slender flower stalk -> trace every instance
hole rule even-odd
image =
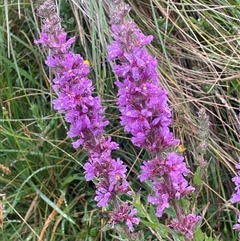
[[[55,77],[53,80],[53,87],[57,94],[57,99],[53,100],[54,109],[61,113],[65,114],[65,119],[70,125],[68,136],[75,139],[72,147],[77,148],[81,146],[88,152],[89,157],[88,161],[84,166],[86,180],[88,181],[97,179],[96,186],[97,187],[95,199],[99,207],[107,206],[111,200],[116,200],[116,195],[125,194],[131,194],[128,182],[126,180],[126,174],[127,168],[120,159],[112,159],[111,155],[112,151],[118,149],[118,144],[109,137],[104,137],[104,127],[108,125],[108,121],[105,120],[100,98],[93,95],[94,88],[92,82],[87,76],[90,71],[88,66],[80,54],[73,53],[70,49],[75,40],[75,36],[67,40],[67,34],[61,26],[61,20],[57,14],[56,7],[53,0],[48,0],[38,8],[38,14],[44,18],[43,21],[41,36],[39,40],[35,41],[36,44],[42,44],[50,53],[45,62],[47,66],[51,67],[54,71]],[[131,232],[133,230],[133,224],[138,224],[140,220],[134,216],[137,210],[131,208],[127,202],[115,205],[111,216],[110,223],[114,224],[118,222],[125,223]],[[124,206],[124,215],[119,219],[116,214],[120,212]]]
[[[165,209],[168,208],[171,202],[175,210],[177,218],[169,223],[169,227],[172,227],[183,234],[188,239],[193,238],[194,227],[201,217],[194,214],[185,214],[179,207],[178,200],[185,195],[194,191],[195,189],[189,185],[185,177],[189,172],[183,157],[174,152],[170,152],[171,148],[179,145],[179,140],[175,139],[169,127],[172,122],[171,111],[168,105],[168,100],[167,91],[162,89],[159,82],[159,75],[157,72],[157,62],[156,58],[152,57],[144,47],[152,41],[153,37],[144,35],[131,19],[130,21],[126,16],[130,10],[129,5],[125,4],[121,1],[110,0],[110,21],[112,32],[113,42],[107,47],[108,51],[108,58],[112,63],[113,72],[122,80],[114,82],[118,87],[118,106],[121,113],[121,123],[124,127],[125,131],[132,134],[131,140],[133,144],[141,148],[145,148],[154,157],[150,160],[144,161],[142,167],[142,172],[139,176],[141,182],[147,180],[152,183],[154,194],[148,197],[148,201],[157,206],[156,216],[161,217]]]
[[[198,162],[199,166],[203,169],[206,165],[207,163],[204,159],[204,155],[205,155],[207,150],[210,133],[209,127],[210,127],[209,117],[208,117],[204,108],[201,108],[198,113],[198,133],[200,141],[200,142],[196,150],[198,153]]]

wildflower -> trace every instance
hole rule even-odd
[[[194,214],[190,214],[182,216],[181,220],[172,220],[168,226],[173,227],[179,232],[185,236],[186,238],[191,239],[193,238],[194,232],[194,228],[196,224],[201,218],[201,216],[197,216]]]
[[[233,229],[240,231],[240,213],[238,216],[238,220],[237,225],[236,223],[233,227]]]
[[[127,202],[125,202],[119,206],[117,210],[113,210],[110,214],[111,215],[111,219],[110,219],[109,223],[113,224],[113,225],[118,222],[126,222],[127,225],[130,231],[133,231],[133,224],[139,225],[140,219],[136,217],[135,216],[136,212],[137,214],[137,210],[135,209],[131,209]]]
[[[104,127],[109,123],[105,119],[101,102],[99,97],[93,97],[93,90],[92,81],[86,76],[90,71],[89,66],[79,54],[75,54],[70,50],[71,44],[75,41],[75,37],[71,38],[67,41],[67,35],[61,27],[60,24],[60,20],[53,2],[49,0],[43,4],[39,10],[40,14],[46,16],[42,29],[41,38],[34,42],[38,44],[41,43],[47,49],[51,50],[51,54],[47,58],[45,62],[48,66],[54,69],[55,73],[55,77],[53,80],[53,88],[58,92],[58,98],[53,101],[54,108],[61,113],[66,113],[65,120],[70,123],[70,128],[68,132],[68,137],[77,139],[73,143],[74,148],[77,148],[88,140],[94,143],[96,138],[104,133]]]
[[[169,207],[169,202],[174,199],[178,199],[185,195],[194,191],[195,190],[192,186],[188,186],[188,182],[184,178],[189,172],[186,165],[183,161],[183,157],[178,155],[174,153],[168,153],[166,158],[160,158],[156,157],[152,160],[143,162],[143,165],[141,166],[142,172],[139,176],[141,183],[147,179],[151,181],[154,191],[154,195],[148,197],[148,201],[153,204],[157,206],[157,210],[156,214],[159,218],[162,216],[164,209]]]
[[[240,160],[239,158],[239,163],[235,166],[238,171],[237,170],[237,174],[232,180],[235,184],[235,191],[236,191],[232,196],[230,200],[231,203],[235,203],[240,202]]]
[[[166,101],[168,101],[167,92],[161,88],[158,80],[159,76],[156,71],[157,64],[157,60],[149,55],[147,50],[143,49],[143,46],[150,43],[152,39],[152,36],[144,36],[132,22],[124,22],[124,20],[117,24],[113,19],[114,24],[112,26],[114,41],[112,44],[108,46],[108,56],[109,60],[118,60],[113,66],[114,73],[123,79],[123,83],[119,81],[115,82],[118,87],[118,104],[121,115],[121,123],[124,127],[125,131],[130,132],[133,136],[131,140],[135,145],[146,149],[152,153],[158,153],[172,146],[175,146],[179,144],[179,140],[174,139],[172,134],[169,129],[169,125],[171,124],[171,112]]]
[[[149,180],[152,184],[154,194],[148,197],[148,201],[157,206],[156,216],[161,217],[164,211],[172,202],[178,217],[178,222],[182,222],[182,217],[184,214],[179,213],[180,208],[175,202],[183,196],[196,190],[189,185],[185,178],[189,171],[184,162],[184,158],[174,152],[170,152],[170,148],[175,147],[179,144],[179,140],[175,139],[169,127],[172,121],[171,110],[168,105],[168,100],[167,91],[162,89],[159,82],[159,75],[157,72],[157,62],[156,58],[152,57],[144,47],[152,41],[153,37],[144,35],[138,28],[132,20],[128,20],[126,16],[131,9],[128,5],[123,3],[111,8],[110,19],[113,41],[107,48],[109,61],[115,61],[112,66],[114,72],[121,80],[115,82],[118,88],[118,100],[117,102],[121,115],[120,119],[125,131],[131,133],[132,137],[131,140],[133,144],[141,148],[145,148],[153,156],[153,160],[145,161],[141,167],[143,172],[139,175],[140,181]],[[189,222],[188,227],[192,233],[192,225],[196,223],[198,218],[194,219],[192,215],[184,218]],[[171,225],[178,230],[182,228],[178,225]]]
[[[98,203],[98,207],[106,206],[108,202],[114,195],[128,193],[126,194],[131,194],[128,182],[124,179],[126,179],[126,171],[127,171],[126,167],[120,159],[115,160],[111,158],[111,151],[117,149],[117,143],[111,141],[110,136],[107,140],[104,136],[98,142],[93,150],[89,154],[89,158],[88,162],[84,165],[85,173],[85,177],[87,181],[93,180],[93,178],[98,178],[99,181],[96,186],[97,186],[96,195],[95,199]]]
[[[237,175],[233,178],[232,179],[233,183],[234,181],[235,187],[235,191],[236,191],[232,196],[230,200],[231,203],[239,203],[240,201],[240,158],[239,161],[236,165],[237,166],[235,166],[238,171],[237,170]],[[233,229],[240,230],[240,213],[238,213],[238,223],[233,226]]]
[[[46,29],[46,31],[50,30],[50,32],[42,32],[41,35],[40,39],[35,41],[36,44],[41,44],[45,47],[47,48],[51,48],[53,52],[58,52],[59,50],[63,53],[67,53],[71,46],[75,41],[75,37],[73,37],[68,40],[67,39],[67,33],[63,32],[61,28],[57,28],[58,32],[57,32],[54,34],[52,34],[52,30],[50,29]],[[49,19],[49,27],[51,27],[53,26],[54,22],[52,22],[52,19]],[[60,21],[60,19],[57,20],[55,24],[58,24]]]
[[[54,109],[61,113],[65,114],[65,121],[71,124],[67,133],[70,138],[74,138],[73,147],[77,148],[81,146],[88,152],[89,156],[88,162],[84,165],[85,173],[85,177],[87,181],[97,179],[96,187],[97,187],[95,200],[97,201],[99,207],[108,205],[111,199],[116,199],[116,195],[127,193],[131,195],[128,182],[125,180],[127,168],[119,158],[115,159],[111,157],[112,150],[116,150],[118,147],[117,143],[113,142],[110,137],[104,137],[104,128],[108,123],[105,118],[100,98],[93,95],[94,88],[92,82],[87,76],[89,72],[89,62],[85,61],[80,54],[73,53],[70,49],[71,45],[75,42],[75,37],[68,39],[66,33],[60,24],[61,20],[58,15],[53,0],[47,0],[44,4],[40,6],[38,12],[40,16],[44,17],[41,36],[40,39],[35,41],[36,44],[42,44],[50,53],[45,62],[49,67],[53,68],[55,76],[53,80],[53,87],[57,94],[57,99],[53,100]],[[125,221],[132,231],[133,229],[132,223],[137,223],[133,217],[134,213],[130,213]],[[117,204],[116,210],[119,209]],[[132,222],[129,221],[131,218]]]

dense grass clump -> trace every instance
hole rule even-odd
[[[98,208],[94,200],[95,190],[93,183],[85,181],[83,166],[87,159],[86,154],[80,147],[76,152],[66,134],[69,126],[64,120],[62,115],[56,113],[51,104],[56,95],[52,89],[53,72],[46,67],[43,61],[48,54],[46,50],[34,44],[34,40],[39,38],[41,23],[35,11],[39,4],[32,1],[13,1],[1,0],[0,5],[0,134],[1,138],[0,147],[0,240],[6,241],[37,240],[64,240],[71,241],[90,240],[117,240],[118,230],[108,230],[109,209]],[[144,34],[152,34],[155,40],[147,47],[152,56],[157,56],[161,86],[168,91],[169,102],[173,116],[172,132],[182,141],[175,151],[183,155],[191,173],[188,178],[196,188],[196,192],[188,200],[182,201],[181,206],[203,216],[196,233],[195,240],[238,240],[238,233],[232,229],[237,220],[236,209],[228,202],[235,188],[231,178],[237,174],[234,165],[237,163],[240,149],[239,143],[240,123],[239,113],[240,87],[239,47],[240,35],[240,20],[239,3],[235,1],[217,0],[210,3],[206,1],[189,1],[175,2],[151,0],[127,0],[132,8],[130,15]],[[139,211],[141,222],[136,229],[142,231],[144,236],[143,240],[185,240],[172,233],[166,237],[166,216],[158,220],[155,216],[155,209],[146,201],[151,189],[150,185],[141,183],[137,177],[143,161],[149,159],[150,155],[144,150],[133,146],[130,140],[131,136],[125,133],[119,122],[119,111],[116,104],[117,90],[114,83],[116,79],[107,60],[106,46],[111,42],[108,1],[82,0],[68,1],[58,1],[58,8],[62,21],[62,25],[70,36],[78,36],[73,49],[90,62],[91,72],[89,76],[94,82],[95,94],[101,96],[107,119],[111,123],[105,131],[121,146],[113,155],[122,159],[128,167],[128,179],[133,189],[133,204]],[[210,120],[209,133],[204,136],[204,120],[199,117],[200,113]],[[201,146],[208,139],[204,151]],[[167,213],[170,217],[173,212],[170,208]],[[206,165],[200,166],[205,161]]]

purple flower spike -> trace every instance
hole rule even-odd
[[[112,44],[107,47],[109,60],[117,60],[116,64],[113,64],[113,70],[116,75],[123,79],[123,83],[117,81],[116,84],[119,88],[118,93],[118,104],[121,114],[121,123],[124,127],[125,131],[129,132],[133,135],[132,140],[133,144],[141,148],[145,148],[150,152],[156,154],[172,146],[175,146],[179,144],[179,140],[175,140],[168,127],[171,123],[171,112],[168,106],[167,101],[168,101],[167,92],[160,87],[159,80],[159,75],[156,70],[157,66],[157,60],[150,55],[143,47],[152,41],[152,36],[146,36],[131,22],[121,20],[117,23],[116,19],[120,19],[120,15],[117,18],[117,12],[111,15],[116,18],[110,20],[115,23],[112,27],[114,40]],[[122,12],[119,9],[119,15]]]
[[[95,145],[89,154],[89,158],[88,162],[84,165],[85,173],[85,177],[87,181],[89,181],[96,177],[99,181],[97,185],[96,197],[95,200],[98,201],[98,207],[106,206],[110,198],[117,194],[122,194],[126,193],[131,195],[128,182],[125,180],[126,176],[127,168],[120,159],[115,160],[111,158],[111,151],[117,149],[118,147],[117,143],[113,142],[110,137],[107,139],[102,136]]]
[[[70,49],[71,45],[75,42],[75,37],[67,39],[67,34],[62,28],[60,24],[61,20],[57,14],[56,7],[53,0],[47,0],[40,7],[38,12],[40,16],[44,17],[41,36],[35,43],[43,45],[52,54],[47,57],[45,63],[54,70],[55,77],[53,80],[53,87],[57,94],[57,98],[53,102],[54,109],[61,113],[65,114],[65,119],[70,125],[69,130],[67,133],[70,138],[74,138],[73,147],[78,149],[81,145],[88,153],[89,157],[88,162],[84,165],[85,173],[85,177],[87,181],[93,180],[96,184],[97,189],[95,199],[99,207],[107,206],[112,198],[116,201],[116,195],[125,194],[131,195],[129,184],[126,180],[126,176],[127,168],[119,158],[113,160],[111,156],[112,151],[118,149],[118,144],[112,141],[110,137],[107,138],[103,136],[104,132],[104,127],[108,125],[108,121],[105,120],[103,109],[100,98],[93,95],[94,88],[92,82],[87,76],[90,71],[89,67],[84,61],[81,55],[73,53]],[[134,217],[136,211],[128,209],[129,213],[125,213],[126,223],[130,230],[133,230],[133,224],[136,224],[140,221]],[[118,202],[114,202],[116,212],[119,212]]]
[[[68,132],[68,137],[77,139],[72,143],[75,148],[85,144],[87,141],[94,143],[96,139],[104,133],[104,127],[109,123],[103,119],[105,119],[101,102],[100,97],[94,97],[93,94],[94,89],[91,80],[87,78],[87,74],[90,72],[89,67],[84,61],[80,54],[76,54],[69,50],[72,44],[75,40],[75,36],[67,40],[67,33],[59,26],[60,20],[56,12],[53,11],[54,7],[53,2],[48,0],[41,8],[42,14],[48,16],[43,27],[45,31],[41,34],[41,38],[35,43],[41,43],[45,48],[50,49],[52,54],[48,56],[45,63],[55,71],[54,88],[58,94],[58,98],[53,101],[54,108],[60,113],[66,113],[65,120],[70,123],[70,128]],[[50,10],[49,14],[46,13]]]
[[[139,176],[141,182],[148,180],[152,185],[154,193],[148,197],[148,201],[157,206],[156,216],[161,217],[165,209],[169,207],[172,201],[177,216],[179,224],[173,225],[175,229],[181,230],[181,217],[184,216],[190,233],[186,233],[187,236],[191,236],[192,225],[195,221],[194,217],[181,214],[177,201],[185,195],[191,193],[196,189],[190,186],[185,178],[190,172],[184,162],[184,158],[171,151],[180,141],[174,138],[173,134],[170,130],[170,126],[172,122],[171,110],[168,105],[168,100],[167,91],[161,88],[157,71],[157,62],[156,58],[152,57],[144,47],[152,41],[153,37],[144,35],[138,28],[133,21],[127,19],[126,16],[130,9],[128,5],[121,3],[111,10],[110,19],[113,41],[107,48],[109,61],[112,61],[113,70],[115,74],[120,80],[115,82],[118,88],[118,100],[117,102],[121,115],[120,119],[125,131],[132,134],[131,140],[134,145],[147,150],[153,156],[152,160],[143,162],[142,168],[142,172]]]
[[[156,157],[152,160],[143,162],[143,165],[141,166],[142,172],[139,176],[141,182],[142,182],[148,179],[152,182],[155,193],[155,195],[151,196],[148,200],[153,204],[158,204],[158,207],[157,216],[162,216],[162,212],[165,208],[170,206],[168,204],[170,200],[174,199],[178,199],[189,193],[193,192],[195,190],[192,186],[188,186],[188,182],[183,178],[190,172],[187,168],[185,163],[182,161],[185,159],[174,152],[172,153],[168,153],[166,158],[160,158]]]

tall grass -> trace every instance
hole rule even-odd
[[[4,204],[3,223],[0,233],[0,240],[6,241],[37,240],[115,240],[106,232],[98,232],[107,223],[107,213],[97,208],[94,199],[94,187],[85,181],[82,166],[87,158],[81,149],[75,151],[71,146],[71,140],[66,138],[66,131],[68,127],[61,116],[52,109],[51,102],[55,95],[51,88],[52,73],[45,66],[43,61],[48,53],[32,43],[39,37],[40,22],[35,13],[37,3],[30,1],[14,1],[0,0],[0,101],[1,105],[0,122],[0,163],[11,170],[11,174],[4,169],[0,178],[0,194],[6,195],[5,201],[0,195],[0,201]],[[180,2],[149,0],[128,1],[132,7],[131,16],[145,34],[153,34],[154,40],[148,51],[158,59],[161,85],[168,90],[170,102],[174,117],[173,130],[186,148],[183,154],[194,176],[197,166],[199,138],[198,133],[197,111],[204,107],[211,121],[209,145],[205,159],[208,163],[198,193],[191,201],[193,210],[201,213],[204,217],[201,228],[205,234],[201,240],[238,240],[236,232],[231,229],[236,221],[236,215],[226,205],[234,189],[231,179],[235,174],[234,165],[237,161],[239,153],[239,140],[240,126],[239,122],[240,76],[239,58],[240,54],[240,15],[238,3],[234,1],[216,0],[210,3],[206,1],[184,1]],[[119,123],[119,113],[116,107],[116,90],[114,84],[115,78],[106,57],[106,46],[111,40],[107,14],[108,10],[107,1],[83,0],[58,1],[59,13],[63,20],[62,24],[71,36],[76,35],[79,39],[73,48],[91,62],[91,76],[95,84],[96,92],[100,94],[106,109],[107,117],[111,124],[107,131],[120,144],[121,150],[114,154],[122,158],[129,167],[129,176],[135,191],[141,189],[142,202],[145,203],[148,186],[139,183],[137,176],[142,161],[148,158],[148,154],[141,150],[134,148]],[[139,228],[144,228],[146,240],[157,240],[153,232],[142,223]]]
[[[75,152],[70,143],[66,138],[66,126],[61,117],[52,110],[51,101],[54,96],[50,83],[52,74],[46,69],[42,60],[46,54],[33,44],[33,40],[39,37],[39,29],[35,10],[37,6],[30,2],[20,3],[16,1],[11,3],[6,1],[0,7],[1,15],[0,40],[1,48],[1,105],[2,109],[1,116],[1,162],[12,171],[10,175],[3,174],[0,178],[0,193],[6,194],[3,223],[3,227],[1,231],[1,240],[57,240],[61,237],[67,240],[76,240],[82,231],[81,218],[87,217],[84,223],[91,222],[93,218],[91,217],[87,208],[88,204],[93,209],[94,204],[91,198],[86,198],[87,194],[91,197],[93,193],[88,191],[87,185],[82,174],[82,164],[85,156],[81,151]],[[68,11],[72,9],[68,5]]]

